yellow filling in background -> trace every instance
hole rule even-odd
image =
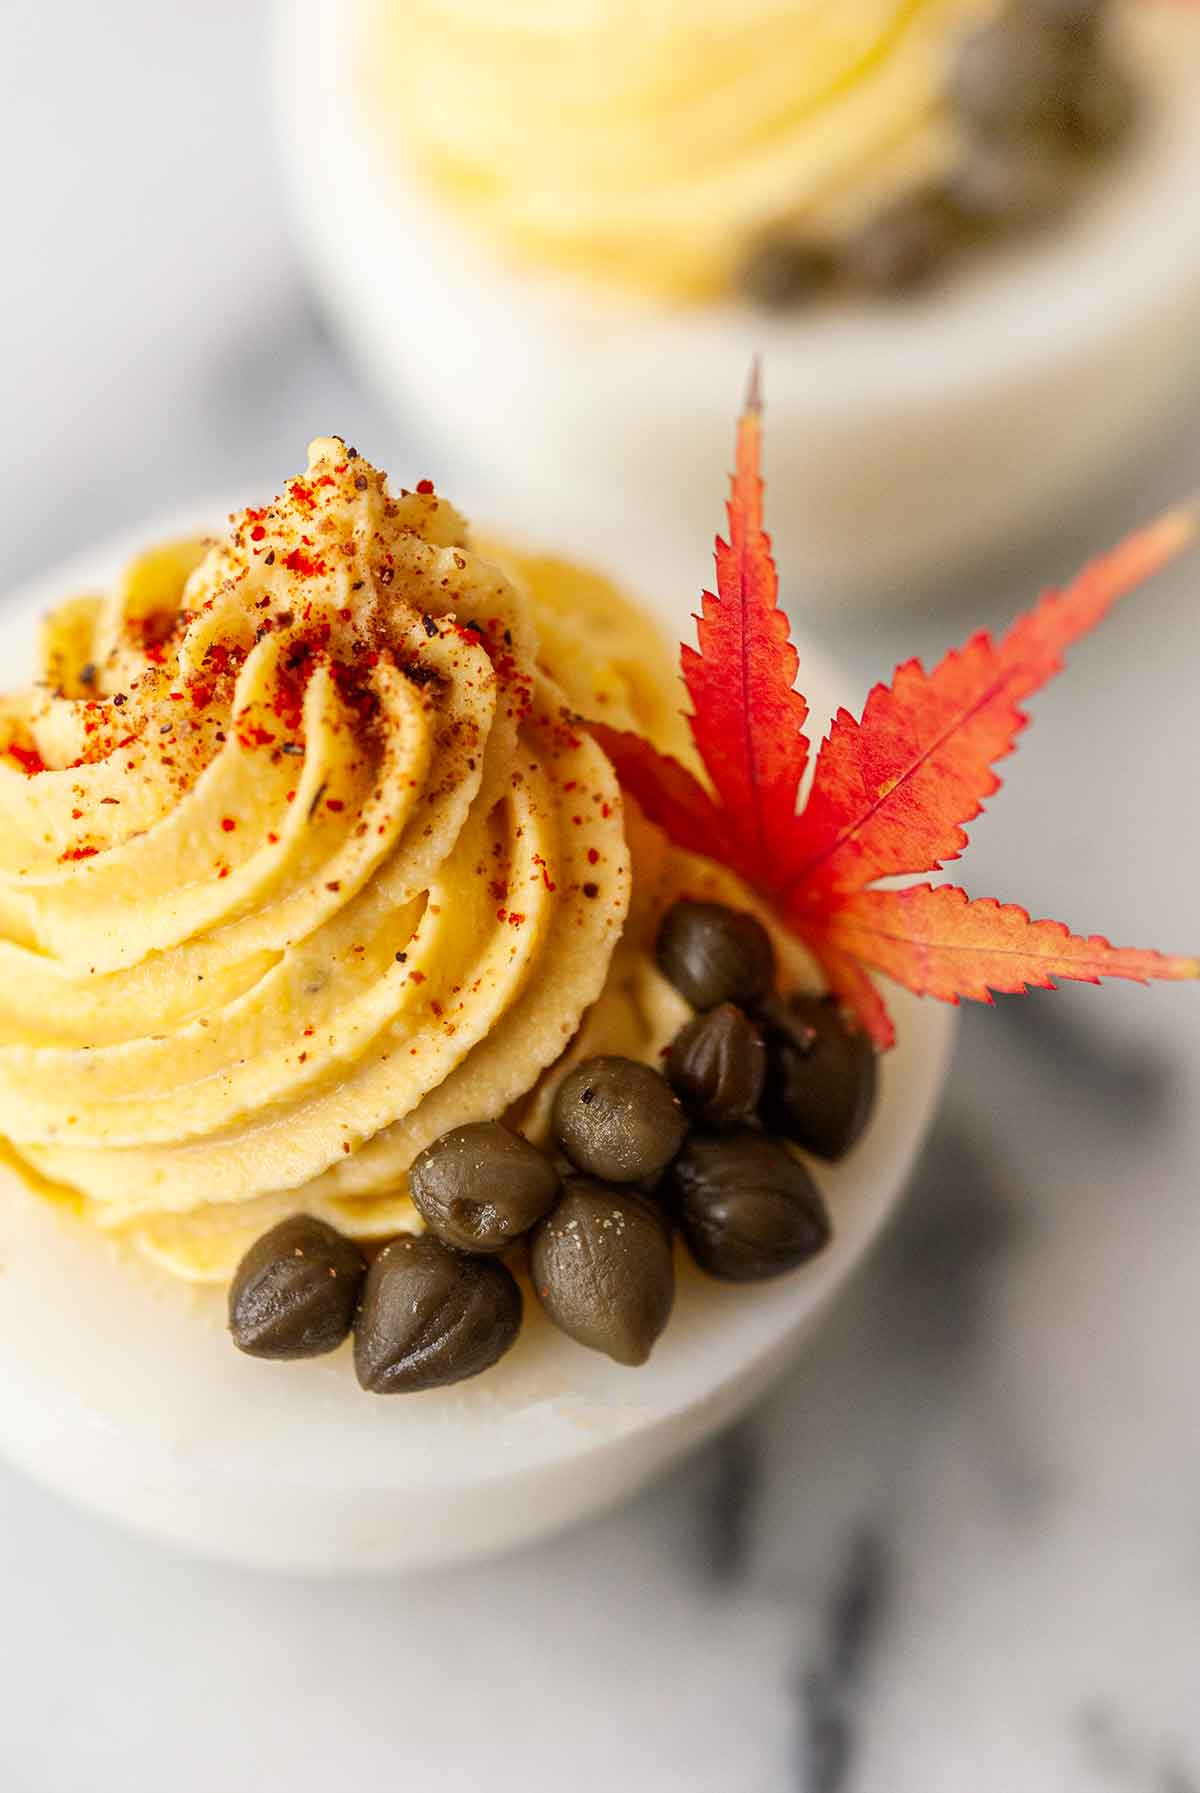
[[[995,0],[656,0],[362,0],[367,9],[362,76],[369,114],[399,164],[414,168],[445,203],[504,248],[525,257],[668,295],[705,295],[725,287],[750,238],[786,218],[818,230],[844,227],[903,184],[945,165],[952,140],[942,96],[953,46],[973,21],[995,10]]]

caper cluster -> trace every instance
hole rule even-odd
[[[640,1062],[616,1056],[595,1057],[573,1068],[557,1087],[552,1114],[553,1157],[496,1120],[465,1124],[432,1141],[415,1160],[408,1175],[411,1198],[429,1231],[395,1239],[368,1263],[355,1244],[315,1217],[293,1216],[259,1240],[244,1258],[230,1290],[229,1313],[234,1343],[252,1355],[280,1360],[318,1355],[337,1348],[352,1331],[359,1384],[372,1393],[413,1392],[451,1384],[486,1370],[516,1342],[524,1313],[521,1287],[504,1257],[525,1242],[533,1291],[550,1320],[571,1338],[628,1366],[644,1363],[672,1314],[675,1290],[672,1238],[676,1226],[698,1267],[723,1281],[748,1282],[774,1277],[812,1258],[830,1239],[829,1211],[793,1146],[832,1161],[846,1154],[865,1128],[875,1096],[875,1058],[866,1038],[850,1030],[830,999],[803,995],[779,998],[771,938],[755,916],[710,902],[680,901],[666,913],[656,946],[660,969],[697,1012],[668,1049],[664,1075]]]
[[[949,70],[947,96],[956,131],[957,155],[947,177],[905,192],[880,207],[843,241],[823,243],[784,227],[773,229],[752,246],[741,267],[740,284],[747,297],[768,308],[791,308],[837,287],[878,294],[899,294],[927,284],[965,248],[986,238],[1044,225],[1063,212],[1079,191],[1092,160],[1126,136],[1135,116],[1135,90],[1106,50],[1103,28],[1109,0],[1010,0],[995,17],[970,32],[958,45]]]

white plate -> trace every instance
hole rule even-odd
[[[649,1366],[628,1371],[569,1342],[531,1305],[519,1344],[493,1372],[452,1390],[381,1400],[358,1391],[347,1349],[324,1360],[273,1366],[238,1355],[225,1333],[223,1295],[178,1284],[26,1189],[12,1171],[0,1170],[0,1451],[58,1492],[155,1537],[249,1564],[306,1572],[415,1568],[501,1549],[579,1519],[622,1497],[735,1416],[796,1353],[866,1251],[901,1193],[941,1089],[953,1027],[951,1011],[896,994],[900,1045],[883,1063],[881,1102],[866,1138],[844,1166],[816,1171],[834,1212],[835,1242],[812,1266],[758,1289],[725,1288],[684,1267],[676,1313]],[[9,683],[20,679],[38,610],[75,591],[102,587],[135,546],[196,527],[195,515],[171,518],[68,564],[0,608],[0,645]],[[827,670],[801,649],[817,727],[839,694]]]

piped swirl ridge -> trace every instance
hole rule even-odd
[[[428,487],[391,496],[383,477],[333,437],[312,444],[308,468],[272,505],[239,513],[225,542],[171,544],[138,558],[107,597],[70,600],[46,619],[36,684],[0,706],[0,1132],[30,1172],[78,1194],[91,1217],[196,1278],[225,1274],[243,1239],[283,1212],[334,1210],[339,1225],[370,1238],[413,1224],[403,1176],[415,1153],[450,1125],[507,1111],[561,1055],[603,988],[630,901],[630,859],[616,776],[538,660],[531,607],[508,577],[468,547],[463,519]]]

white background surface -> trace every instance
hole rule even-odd
[[[0,1788],[5,1793],[310,1793],[367,1779],[390,1786],[765,1793],[1194,1793],[1200,1786],[1200,1303],[1200,1012],[1194,990],[1070,992],[968,1017],[947,1115],[902,1221],[812,1357],[749,1425],[630,1510],[527,1557],[422,1583],[303,1585],[218,1571],[119,1537],[0,1470]],[[284,227],[272,165],[262,11],[234,0],[167,8],[136,0],[42,9],[7,2],[0,90],[5,252],[0,287],[0,410],[8,429],[0,502],[0,588],[147,513],[220,488],[275,489],[313,434],[339,430],[402,475],[451,475],[349,383],[308,306]],[[1200,817],[1195,795],[1200,566],[1193,562],[1128,604],[1048,695],[963,868],[968,884],[1126,941],[1193,950],[1200,941]],[[936,652],[980,621],[997,621],[1139,515],[1200,483],[1200,405],[1190,423],[1036,564],[965,596],[958,611],[834,639],[866,684],[908,651]]]

